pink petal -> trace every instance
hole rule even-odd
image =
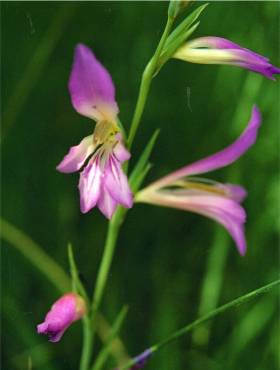
[[[146,202],[150,203],[189,211],[200,214],[213,219],[225,227],[234,240],[241,255],[244,255],[246,250],[246,243],[244,235],[244,225],[246,218],[245,210],[235,201],[219,195],[210,195],[206,192],[182,190],[163,190],[149,195]],[[146,201],[143,198],[139,201]]]
[[[218,37],[208,36],[210,37],[201,37],[188,42],[180,49],[175,57],[195,63],[210,64],[227,64],[242,67],[263,75],[271,80],[275,80],[274,74],[280,74],[280,69],[272,65],[267,57],[265,57],[226,39]]]
[[[48,336],[51,342],[58,342],[61,338],[67,328],[75,321],[80,319],[84,314],[86,310],[86,306],[83,298],[78,295],[74,293],[67,293],[58,299],[52,306],[50,310],[47,314],[43,323],[37,325],[37,332],[40,334],[44,334]]]
[[[252,112],[250,120],[246,128],[238,139],[232,144],[227,147],[227,148],[194,163],[186,166],[174,172],[159,180],[151,185],[153,187],[158,187],[166,186],[173,183],[179,179],[191,175],[195,175],[212,171],[226,166],[234,162],[248,150],[255,142],[257,137],[258,129],[261,123],[261,116],[258,108],[254,105]]]
[[[98,201],[98,207],[99,209],[104,215],[106,217],[109,219],[111,219],[115,211],[117,206],[117,202],[114,199],[106,189],[107,188],[103,188],[101,192],[101,194]]]
[[[121,141],[119,141],[114,148],[113,152],[118,161],[122,163],[125,161],[130,159],[131,155],[130,153],[125,147]]]
[[[101,63],[96,58],[90,49],[86,46],[82,44],[78,44],[75,50],[74,62],[69,82],[69,90],[74,108],[81,114],[96,120],[108,119],[110,121],[114,121],[118,111],[118,107],[115,98],[115,90],[113,82],[109,73]]]
[[[226,191],[228,197],[240,203],[241,202],[245,199],[247,195],[247,191],[242,187],[238,185],[232,184],[226,184],[222,185]]]
[[[94,207],[99,199],[101,187],[101,178],[102,174],[100,170],[98,159],[96,156],[95,158],[91,160],[80,175],[79,187],[80,195],[80,208],[82,213],[86,213]]]
[[[86,137],[76,146],[71,147],[68,153],[59,164],[56,168],[59,171],[65,173],[70,173],[78,171],[83,165],[85,161],[88,157],[94,150],[93,140],[93,136],[91,135],[87,137]]]
[[[105,170],[104,177],[104,183],[105,187],[111,195],[115,200],[117,202],[121,204],[127,208],[131,208],[133,203],[132,193],[131,192],[126,175],[123,172],[120,163],[112,157],[109,158],[107,166]]]

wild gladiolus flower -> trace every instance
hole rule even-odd
[[[118,105],[115,100],[115,88],[109,73],[94,56],[90,49],[80,43],[76,48],[73,66],[69,83],[69,89],[73,106],[81,114],[97,121],[93,134],[84,138],[77,146],[71,147],[68,153],[57,167],[58,172],[69,173],[77,171],[84,167],[80,175],[79,187],[80,195],[80,206],[81,212],[85,213],[97,206],[107,218],[111,218],[118,204],[128,208],[132,206],[133,200],[126,176],[122,170],[121,164],[130,158],[130,154],[124,147],[120,130],[117,124]]]
[[[246,219],[246,215],[244,210],[240,204],[246,195],[246,191],[240,186],[229,184],[223,184],[208,180],[195,177],[194,176],[227,166],[235,161],[249,149],[255,142],[261,121],[261,116],[256,106],[254,106],[251,117],[247,127],[238,139],[232,144],[223,150],[178,170],[153,183],[138,193],[135,199],[138,202],[143,202],[180,209],[197,213],[213,219],[223,225],[227,230],[234,240],[240,253],[244,256],[246,249],[246,243],[244,235],[244,224]]]
[[[189,41],[177,50],[173,57],[179,59],[193,63],[208,64],[225,64],[238,66],[259,73],[272,80],[275,80],[274,74],[280,74],[280,69],[271,64],[268,58],[262,56],[248,49],[242,47],[224,38],[208,36],[210,37],[202,37]]]
[[[86,311],[86,307],[83,298],[78,295],[74,293],[67,293],[57,300],[52,306],[50,310],[47,314],[43,323],[37,325],[37,333],[47,335],[51,342],[58,342],[61,338],[68,327],[74,322],[80,319],[84,315]]]

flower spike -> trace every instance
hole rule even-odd
[[[280,69],[271,64],[268,58],[262,56],[248,49],[242,47],[224,38],[208,36],[210,37],[203,37],[192,40],[188,42],[177,50],[173,57],[179,59],[192,63],[207,64],[222,64],[233,65],[241,67],[263,75],[269,79],[275,80],[274,74],[280,74]]]
[[[252,112],[251,118],[246,128],[239,138],[232,144],[223,150],[178,170],[153,183],[138,193],[135,199],[138,202],[143,202],[180,209],[197,213],[213,219],[225,227],[234,240],[241,255],[244,255],[246,251],[246,242],[244,234],[244,224],[246,220],[246,213],[240,204],[246,196],[246,191],[242,187],[231,184],[222,184],[210,180],[198,178],[193,176],[204,173],[227,166],[235,161],[242,155],[255,143],[259,126],[261,122],[261,116],[258,108],[254,106]]]

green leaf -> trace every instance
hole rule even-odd
[[[158,65],[154,76],[158,73],[162,66],[166,63],[169,58],[171,58],[176,51],[182,44],[185,40],[186,41],[197,28],[200,22],[196,22],[199,17],[203,11],[209,4],[206,3],[196,9],[183,21],[177,26],[175,30],[171,33],[167,39],[162,52],[159,58]]]
[[[199,21],[196,23],[190,28],[185,32],[179,35],[174,42],[171,43],[167,49],[164,49],[159,59],[157,72],[167,61],[167,60],[171,58],[177,50],[182,44],[182,43],[188,39],[197,28],[199,26],[200,22]]]
[[[150,155],[155,144],[157,138],[159,134],[159,130],[156,130],[149,141],[145,148],[140,157],[129,178],[129,181],[132,191],[135,192],[138,190],[144,180],[145,177],[151,167],[151,166],[148,162]]]
[[[101,370],[103,367],[107,359],[110,352],[110,348],[112,344],[113,341],[118,334],[120,330],[128,311],[128,307],[124,306],[121,310],[113,324],[112,327],[111,331],[104,346],[101,351],[100,351],[92,369],[93,370]]]
[[[202,5],[193,11],[187,18],[183,20],[169,36],[166,41],[163,52],[173,43],[181,36],[188,32],[190,28],[196,21],[199,17],[203,11],[208,5],[208,3]]]
[[[69,291],[70,287],[70,279],[61,266],[46,253],[43,248],[36,243],[27,235],[22,231],[4,219],[0,219],[0,237],[23,254],[42,274],[46,276],[49,281],[62,293]]]

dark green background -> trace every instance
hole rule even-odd
[[[222,228],[212,221],[191,213],[137,204],[129,213],[121,233],[102,308],[103,313],[112,321],[124,302],[131,308],[121,333],[130,354],[134,355],[192,320],[215,304],[214,293],[219,305],[277,278],[278,263],[279,197],[278,187],[279,155],[279,84],[239,68],[221,66],[193,65],[171,60],[153,82],[149,99],[132,153],[133,163],[156,128],[161,128],[161,133],[152,156],[153,167],[147,179],[147,183],[170,171],[223,148],[239,135],[246,125],[253,104],[257,103],[263,114],[263,123],[256,145],[240,160],[229,168],[207,175],[212,179],[241,183],[250,193],[244,204],[248,214],[246,229],[248,251],[245,257],[239,256],[233,242]],[[2,110],[4,114],[2,133],[2,213],[4,218],[27,233],[67,270],[66,244],[72,242],[82,278],[88,288],[92,289],[102,251],[107,222],[97,209],[84,216],[80,213],[77,188],[78,174],[64,175],[56,172],[55,167],[69,148],[93,130],[92,122],[76,113],[71,105],[67,87],[75,44],[82,42],[90,46],[112,75],[116,88],[121,120],[128,129],[135,104],[141,73],[155,47],[163,29],[168,4],[164,2],[2,2]],[[171,344],[154,356],[146,368],[155,370],[228,370],[276,370],[279,365],[277,326],[277,290],[216,318],[211,324]],[[52,370],[62,369],[77,370],[81,343],[80,323],[75,324],[58,344],[48,343],[46,338],[37,335],[35,329],[59,293],[25,258],[8,243],[2,242],[3,290],[3,369],[28,369],[28,356],[32,357],[33,369]],[[226,37],[269,58],[279,66],[279,2],[212,2],[203,14],[196,36],[211,35]],[[210,283],[204,296],[204,306],[200,308],[201,290],[205,280]],[[222,283],[210,276],[215,269]]]

